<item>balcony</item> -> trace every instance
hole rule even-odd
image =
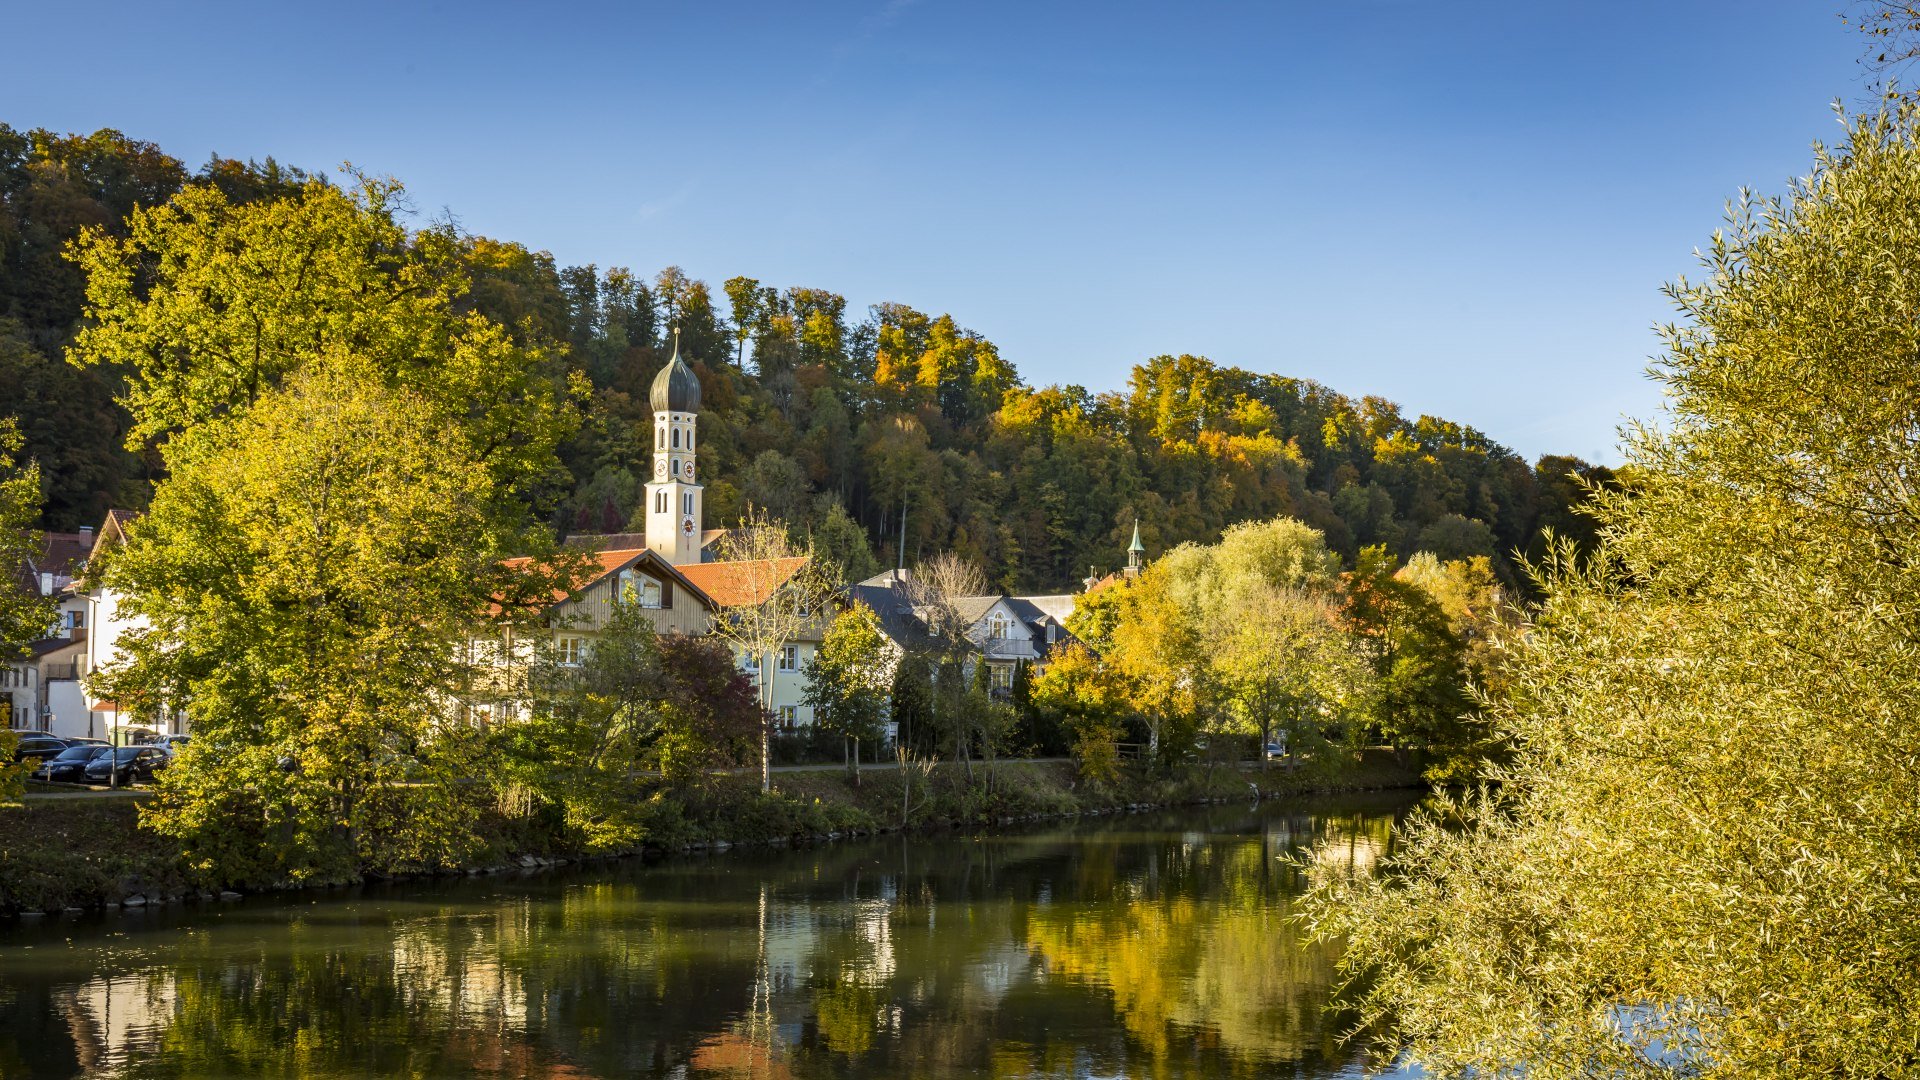
[[[43,666],[42,671],[43,681],[48,682],[59,680],[78,680],[84,673],[84,664],[78,661],[66,663],[48,664]]]
[[[979,643],[983,655],[990,660],[1018,661],[1023,660],[1038,660],[1039,654],[1032,639],[1028,638],[996,637],[985,637]]]

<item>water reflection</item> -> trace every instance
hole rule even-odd
[[[0,1076],[249,1076],[1054,1077],[1345,1076],[1353,1064],[1336,1038],[1350,1018],[1327,1013],[1333,954],[1303,941],[1290,917],[1301,883],[1286,857],[1299,854],[1368,869],[1387,852],[1403,798],[1368,798],[1126,817],[995,836],[897,839],[770,855],[741,854],[528,878],[464,880],[193,911],[153,911],[20,928],[0,936]]]

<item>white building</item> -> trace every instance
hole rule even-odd
[[[44,731],[68,736],[85,734],[85,702],[80,687],[90,620],[90,604],[75,583],[95,540],[91,527],[76,533],[45,533],[39,551],[17,570],[18,587],[54,602],[55,620],[46,637],[29,644],[27,656],[0,662],[0,722],[11,728]]]

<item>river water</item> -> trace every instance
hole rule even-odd
[[[1357,1055],[1338,1039],[1353,1018],[1329,1010],[1335,951],[1306,941],[1291,917],[1302,884],[1292,856],[1370,868],[1392,848],[1392,823],[1412,805],[1407,795],[1371,795],[1127,815],[977,835],[891,837],[788,851],[752,851],[362,889],[0,925],[0,1077],[24,1076],[957,1077],[1358,1077]]]

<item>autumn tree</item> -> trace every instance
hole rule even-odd
[[[1034,707],[1053,714],[1070,737],[1070,748],[1084,778],[1109,784],[1119,778],[1119,744],[1124,734],[1125,693],[1113,673],[1101,665],[1098,658],[1082,644],[1071,643],[1057,650],[1033,686]]]

